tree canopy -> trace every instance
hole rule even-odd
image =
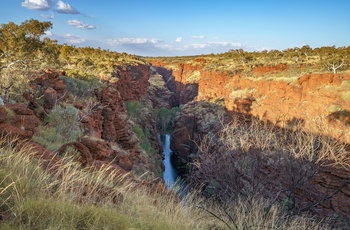
[[[12,22],[6,24],[2,24],[0,28],[0,54],[1,68],[8,68],[15,64],[28,68],[30,68],[37,61],[44,62],[57,60],[59,52],[57,51],[58,47],[56,45],[58,41],[47,39],[41,40],[42,35],[52,27],[52,23],[47,21],[43,22],[37,20],[31,19],[25,21],[19,25]]]

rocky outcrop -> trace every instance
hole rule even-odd
[[[55,72],[48,72],[36,78],[32,81],[30,83],[31,90],[28,90],[23,96],[29,103],[28,107],[34,111],[37,116],[43,119],[44,115],[49,113],[57,104],[59,100],[64,100],[67,92],[65,86],[64,81],[59,78],[59,73]]]
[[[148,80],[150,75],[150,66],[146,65],[140,65],[130,65],[114,66],[114,71],[113,76],[117,78],[118,80],[116,84],[116,88],[120,94],[123,101],[132,100],[139,100],[147,91],[149,84]]]
[[[138,145],[140,140],[133,131],[133,125],[128,116],[124,102],[127,100],[140,100],[147,91],[149,84],[150,71],[148,65],[124,65],[114,67],[115,71],[114,76],[118,78],[116,82],[111,81],[102,83],[100,89],[95,86],[95,90],[91,92],[91,98],[81,97],[74,94],[76,90],[80,90],[79,85],[81,82],[62,78],[57,72],[48,72],[41,75],[30,82],[31,89],[23,95],[28,102],[27,104],[9,105],[0,107],[1,118],[0,119],[0,129],[3,135],[10,132],[23,138],[30,139],[37,130],[38,126],[57,104],[63,108],[71,104],[79,110],[79,122],[84,131],[84,136],[74,142],[64,144],[59,151],[61,153],[69,147],[74,148],[79,154],[79,161],[86,166],[102,167],[104,165],[109,165],[122,172],[138,169],[141,174],[152,169],[151,160],[141,152]],[[148,126],[154,126],[153,129],[149,128],[152,140],[158,143],[157,134],[155,130],[155,123],[150,121],[148,116],[146,122]],[[51,153],[35,143],[38,155],[42,154],[45,159],[50,157]],[[70,81],[69,87],[65,85],[66,81]]]
[[[101,131],[101,138],[113,142],[118,142],[124,148],[130,150],[136,149],[137,139],[133,135],[132,130],[131,132],[132,127],[128,120],[126,108],[125,107],[117,89],[113,87],[109,87],[102,90],[100,101],[101,103],[100,108],[100,112],[98,109],[96,113],[101,113],[100,121],[102,121],[98,123],[102,124],[99,128]]]
[[[235,199],[238,193],[246,197],[263,197],[273,202],[279,203],[285,210],[298,215],[305,214],[321,218],[332,218],[336,214],[340,221],[342,217],[348,217],[350,210],[350,172],[342,168],[319,165],[299,158],[291,157],[282,153],[275,154],[269,153],[264,153],[264,151],[252,148],[247,152],[243,152],[239,150],[226,150],[222,151],[215,145],[222,145],[225,143],[217,142],[208,143],[208,152],[204,153],[198,157],[195,164],[193,164],[189,178],[191,187],[201,188],[206,196],[217,199],[220,202],[224,203],[228,200]]]
[[[132,168],[132,157],[136,157],[131,155],[131,153],[125,150],[120,146],[117,143],[109,142],[103,139],[94,138],[92,137],[84,136],[77,142],[73,142],[65,144],[58,150],[58,153],[62,154],[66,151],[67,147],[72,147],[80,153],[79,162],[84,166],[92,166],[104,164],[105,165],[114,165],[115,168],[120,167],[122,172],[130,171]]]
[[[21,103],[16,104],[9,104],[4,106],[0,106],[0,136],[8,135],[13,137],[17,137],[20,139],[31,139],[34,134],[37,130],[40,123],[40,120],[36,117],[31,109],[28,109],[26,105]]]

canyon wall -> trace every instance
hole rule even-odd
[[[291,82],[290,79],[280,78],[245,77],[238,74],[230,74],[206,70],[200,59],[191,63],[180,63],[176,64],[157,61],[151,62],[155,66],[171,70],[175,80],[175,93],[180,102],[185,89],[190,89],[189,85],[196,84],[197,87],[192,88],[192,93],[185,92],[187,94],[197,95],[193,97],[198,101],[207,101],[215,103],[220,103],[229,111],[233,111],[251,115],[260,119],[270,121],[277,125],[284,127],[296,125],[296,123],[302,124],[307,131],[314,132],[319,132],[341,139],[345,141],[350,140],[350,100],[349,94],[350,86],[350,75],[330,74],[310,74],[302,76]],[[269,66],[265,67],[259,67],[252,70],[263,75],[268,71],[274,71],[282,73],[286,69],[279,66],[273,67]],[[189,101],[184,100],[183,105]]]

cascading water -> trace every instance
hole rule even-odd
[[[163,150],[164,158],[163,163],[165,167],[165,169],[163,173],[163,178],[166,184],[166,187],[169,188],[175,183],[178,178],[178,175],[175,169],[172,164],[171,160],[171,156],[172,152],[170,148],[170,134],[165,134],[167,135],[160,135],[159,137],[161,141],[163,146]]]
[[[167,135],[159,135],[159,137],[161,141],[163,146],[163,150],[164,158],[163,162],[165,169],[163,173],[163,178],[166,184],[166,188],[169,189],[176,191],[177,195],[181,198],[185,197],[187,193],[187,187],[185,181],[179,176],[177,171],[176,170],[173,166],[171,159],[171,155],[173,154],[170,148],[170,134],[165,134]]]

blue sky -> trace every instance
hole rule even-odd
[[[259,51],[265,49],[284,49],[309,45],[313,48],[324,46],[350,46],[350,0],[227,0],[203,1],[179,0],[175,1],[141,0],[0,0],[0,24],[14,22],[18,24],[30,18],[53,22],[53,29],[46,34],[51,38],[57,40],[61,44],[65,43],[79,47],[86,46],[99,47],[116,51],[145,56],[175,56],[220,53],[233,49],[243,49],[249,51]]]

